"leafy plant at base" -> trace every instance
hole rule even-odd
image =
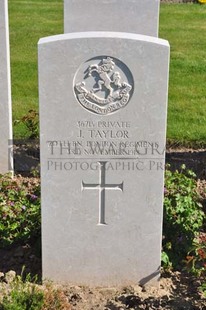
[[[63,290],[55,288],[52,284],[47,284],[43,286],[37,285],[37,277],[32,278],[28,273],[24,281],[23,276],[24,268],[20,276],[17,276],[8,284],[3,297],[1,302],[0,300],[0,310],[71,310],[71,306],[68,302],[68,300]]]
[[[26,178],[16,178],[12,179],[9,175],[0,175],[0,246],[5,246],[10,245],[15,242],[22,241],[27,241],[32,238],[40,236],[41,217],[40,212],[40,187],[38,179]]]
[[[24,115],[20,120],[15,120],[14,124],[16,125],[22,123],[25,125],[29,133],[29,137],[27,138],[33,139],[37,139],[39,136],[39,115],[37,111],[33,110],[29,110],[28,114]]]
[[[32,280],[35,282],[35,279],[31,279],[31,277],[29,273],[26,277],[25,281],[22,280],[22,275],[20,276],[16,276],[14,280],[11,282],[9,290],[4,296],[2,301],[0,304],[0,310],[41,310],[44,302],[44,294],[35,283],[30,283]]]
[[[164,210],[163,235],[163,253],[162,257],[164,266],[169,267],[173,266],[178,269],[182,266],[189,252],[192,248],[194,244],[194,241],[202,227],[203,223],[204,213],[202,210],[202,206],[200,202],[200,198],[196,190],[196,184],[195,175],[191,170],[187,170],[184,164],[179,171],[172,172],[167,169],[165,173],[165,187]]]
[[[199,233],[195,239],[193,240],[193,244],[188,256],[186,257],[187,269],[201,280],[201,284],[199,288],[200,290],[204,295],[206,298],[206,282],[205,278],[206,274],[206,233]]]
[[[193,241],[192,248],[187,257],[187,263],[189,271],[199,277],[203,275],[206,275],[206,234],[204,234],[200,233]]]
[[[200,290],[203,294],[206,299],[206,281],[200,286]]]

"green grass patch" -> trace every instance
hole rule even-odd
[[[168,125],[167,138],[180,144],[198,145],[206,145],[206,92],[205,88],[206,78],[206,58],[205,54],[206,38],[205,34],[206,30],[205,15],[206,17],[206,6],[195,4],[161,4],[160,17],[160,37],[169,40],[171,47],[171,55],[168,114]],[[9,0],[10,26],[11,58],[13,110],[13,120],[19,119],[31,109],[38,109],[38,85],[37,62],[37,42],[42,37],[63,33],[63,1],[57,0],[33,0],[29,1],[25,0]],[[14,128],[14,134],[16,138],[22,137],[27,135],[27,129],[22,123]]]
[[[169,140],[177,141],[181,144],[191,145],[192,144],[206,146],[206,93],[205,89],[206,77],[206,58],[205,54],[206,38],[205,34],[206,26],[205,20],[206,12],[206,6],[195,4],[174,4],[170,5],[162,4],[160,18],[160,37],[167,39],[170,43],[171,47],[170,77],[169,86],[168,126],[167,136]]]
[[[32,109],[38,109],[38,80],[37,57],[37,44],[40,38],[47,36],[63,33],[63,1],[55,0],[33,0],[29,1],[25,0],[9,0],[10,34],[10,39],[11,67],[12,89],[13,113],[13,119],[14,121],[21,118]],[[17,138],[27,136],[27,128],[22,124],[14,127],[14,136]]]

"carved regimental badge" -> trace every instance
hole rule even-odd
[[[89,60],[80,67],[75,77],[74,82],[74,88],[75,94],[77,99],[83,107],[92,112],[102,115],[107,115],[124,107],[127,105],[132,95],[134,84],[131,72],[126,65],[117,59],[106,56],[100,56]]]

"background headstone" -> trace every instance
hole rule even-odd
[[[113,31],[135,33],[151,36],[158,36],[159,18],[159,0],[64,0],[64,33],[88,31]]]
[[[11,150],[9,147],[9,140],[11,143],[12,135],[12,128],[11,95],[10,67],[9,37],[8,14],[8,5],[7,0],[0,0],[0,173],[6,173],[12,170],[12,158],[11,160],[12,155]]]
[[[68,34],[41,39],[39,43],[39,84],[40,106],[42,210],[42,237],[43,277],[59,282],[92,285],[124,285],[138,283],[157,283],[160,273],[164,175],[164,149],[165,145],[168,78],[169,46],[167,41],[145,36],[125,33],[84,32]]]

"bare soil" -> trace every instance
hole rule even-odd
[[[56,286],[54,287],[61,290],[65,301],[65,308],[60,308],[63,310],[69,309],[74,310],[122,310],[131,309],[138,310],[142,309],[151,310],[175,309],[184,310],[206,310],[206,300],[203,295],[199,290],[200,281],[186,274],[177,272],[171,272],[167,274],[163,274],[160,281],[159,288],[135,286],[121,287],[98,287],[94,288],[82,286]],[[9,292],[11,280],[7,281],[15,275],[15,273],[11,271],[7,274],[0,273],[0,301],[5,291]]]
[[[154,309],[158,310],[165,309],[183,309],[190,310],[194,309],[201,310],[206,309],[206,299],[199,293],[197,288],[199,284],[197,280],[190,278],[186,275],[176,272],[174,273],[164,274],[161,279],[159,289],[150,287],[146,287],[134,286],[118,288],[96,288],[94,289],[86,287],[74,287],[66,288],[66,293],[70,303],[72,305],[72,309],[80,310],[94,310],[98,309],[105,310],[144,309],[149,310]]]

